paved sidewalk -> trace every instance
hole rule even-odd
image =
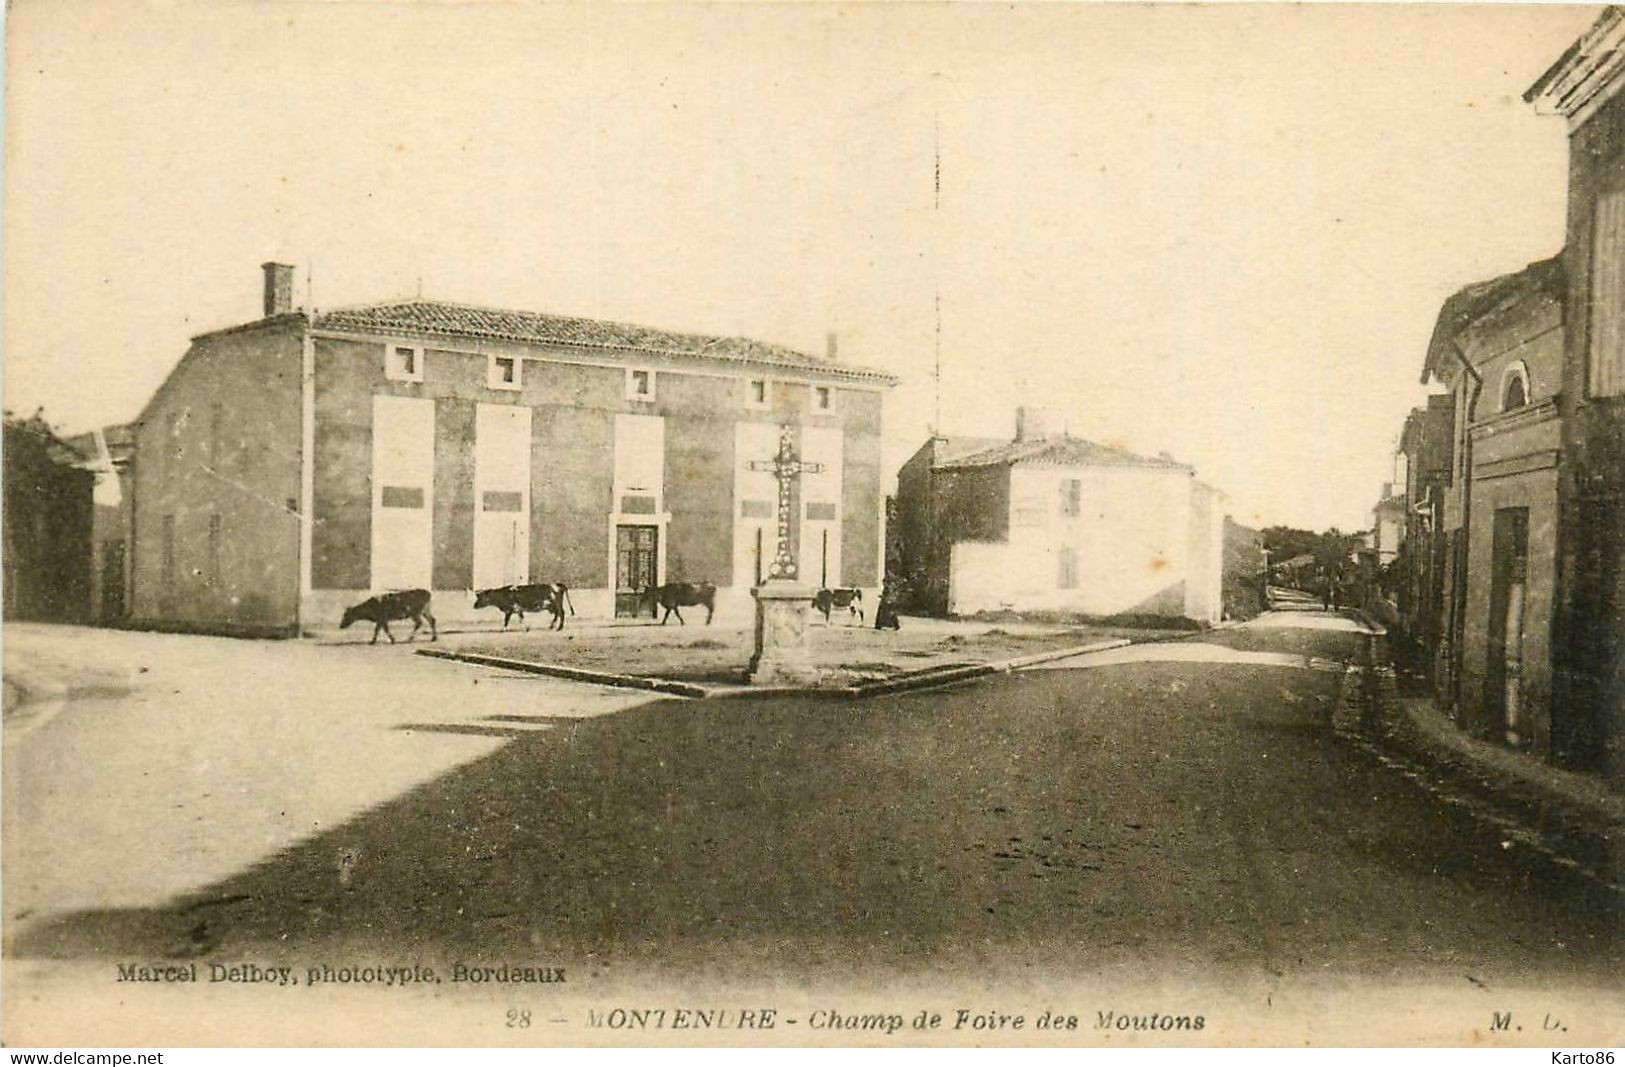
[[[1400,694],[1396,675],[1381,650],[1380,635],[1375,635],[1372,663],[1352,670],[1346,689],[1362,722],[1347,737],[1445,804],[1464,810],[1502,835],[1504,848],[1528,848],[1561,868],[1580,871],[1616,892],[1625,892],[1625,797],[1601,777],[1555,767],[1539,757],[1467,735],[1427,696]]]
[[[1601,827],[1625,828],[1625,797],[1601,777],[1562,769],[1533,756],[1467,735],[1428,697],[1415,696],[1398,698],[1399,726],[1407,740],[1437,758],[1473,771],[1488,785],[1527,804],[1558,806]]]

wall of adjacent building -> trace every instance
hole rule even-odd
[[[909,608],[941,614],[946,611],[948,564],[936,536],[933,522],[935,474],[933,467],[939,440],[931,437],[906,461],[898,472],[893,536],[898,550],[898,561],[902,587],[895,592]]]
[[[1572,710],[1569,722],[1555,723],[1554,749],[1565,762],[1601,768],[1625,781],[1625,539],[1618,534],[1625,526],[1625,358],[1618,341],[1625,329],[1617,303],[1593,309],[1593,294],[1598,284],[1617,285],[1625,258],[1625,240],[1620,221],[1625,209],[1625,94],[1617,94],[1571,134],[1567,241],[1564,255],[1570,313],[1561,410],[1568,425],[1565,477],[1563,481],[1562,596],[1558,619],[1559,705]],[[1611,284],[1594,276],[1599,262],[1613,271]]]
[[[297,622],[301,427],[302,316],[293,315],[198,338],[146,408],[135,430],[131,615],[140,624],[245,632],[291,631]]]
[[[1193,481],[1190,492],[1184,614],[1187,618],[1207,623],[1217,623],[1223,618],[1224,516],[1222,494],[1209,486]]]
[[[1494,576],[1496,572],[1494,534],[1497,510],[1512,508],[1527,509],[1527,567],[1523,613],[1521,693],[1523,728],[1519,731],[1521,740],[1539,753],[1551,751],[1552,623],[1556,579],[1557,473],[1550,468],[1518,475],[1493,478],[1476,477],[1472,488],[1466,581],[1466,624],[1463,634],[1459,722],[1477,735],[1499,737],[1499,715],[1492,710],[1502,698],[1490,692],[1495,676],[1490,663]]]
[[[1494,533],[1497,512],[1506,509],[1527,510],[1527,568],[1520,640],[1522,648],[1519,740],[1539,753],[1550,753],[1553,613],[1556,601],[1557,499],[1562,436],[1555,396],[1561,388],[1564,345],[1562,310],[1556,293],[1536,293],[1482,317],[1465,329],[1457,342],[1484,380],[1467,428],[1472,468],[1468,479],[1467,548],[1457,719],[1476,734],[1500,737],[1504,687],[1498,682],[1500,667],[1491,660],[1502,655],[1491,643],[1492,631],[1505,624],[1504,609],[1493,597],[1497,566]],[[1503,411],[1508,368],[1516,364],[1528,370],[1527,404]]]
[[[974,566],[969,572],[957,564],[962,545],[1002,545],[1009,536],[1011,487],[1011,468],[1004,466],[938,469],[932,472],[932,494],[926,530],[926,584],[923,607],[937,613],[967,613],[981,608],[960,608],[956,583],[966,573],[981,574]],[[966,593],[975,604],[984,602],[980,593]],[[964,552],[975,552],[979,549],[967,548]]]

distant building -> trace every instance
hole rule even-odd
[[[1404,544],[1407,532],[1406,520],[1407,514],[1406,502],[1402,494],[1395,492],[1392,483],[1385,483],[1379,499],[1372,512],[1373,521],[1370,546],[1377,566],[1386,566],[1394,561]]]
[[[1439,528],[1451,475],[1453,427],[1451,394],[1431,395],[1426,406],[1413,409],[1405,421],[1399,448],[1406,476],[1403,488],[1407,529],[1401,571],[1397,578],[1398,624],[1395,635],[1396,650],[1406,661],[1405,665],[1434,682],[1440,666],[1437,656],[1441,640],[1448,541]]]
[[[79,452],[55,434],[41,415],[24,420],[6,416],[4,427],[3,507],[4,559],[4,619],[83,623],[91,616],[90,578],[94,473],[84,468]]]
[[[775,454],[782,424],[792,425],[801,456],[824,467],[804,478],[795,501],[804,581],[875,589],[882,568],[881,411],[892,375],[767,344],[550,315],[418,300],[307,313],[292,306],[292,267],[266,263],[264,318],[199,336],[143,412],[135,432],[132,614],[138,622],[246,632],[290,632],[337,623],[343,605],[386,589],[428,587],[442,618],[470,617],[473,589],[529,581],[565,582],[583,613],[636,615],[644,587],[669,581],[711,581],[721,588],[719,612],[748,610],[750,591],[773,556],[779,501],[774,478],[747,465]]]
[[[916,608],[952,616],[999,610],[1062,612],[1092,615],[1149,614],[1218,621],[1222,614],[1223,498],[1218,491],[1196,480],[1192,467],[1166,458],[1149,458],[1063,434],[1047,435],[1037,411],[1021,409],[1014,440],[931,437],[899,471],[897,501],[901,567]]]
[[[89,583],[91,622],[114,625],[128,617],[130,571],[128,566],[133,532],[133,474],[134,428],[128,425],[115,425],[68,439],[82,459],[83,466],[95,476]]]

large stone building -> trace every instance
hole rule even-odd
[[[1427,550],[1406,552],[1413,603],[1402,615],[1406,641],[1421,664],[1431,665],[1435,692],[1465,730],[1569,764],[1625,775],[1625,96],[1625,10],[1613,6],[1527,91],[1526,100],[1568,121],[1570,152],[1568,214],[1563,252],[1520,271],[1464,288],[1442,307],[1422,373],[1450,391],[1408,422],[1404,447],[1417,478],[1408,495],[1416,529],[1428,538]]]
[[[892,375],[753,341],[689,335],[620,324],[420,300],[308,313],[292,308],[292,268],[266,263],[264,318],[199,336],[137,421],[135,453],[132,615],[138,622],[289,633],[335,623],[343,605],[384,589],[432,588],[437,615],[451,619],[471,613],[472,589],[530,581],[565,582],[582,613],[634,614],[643,587],[667,581],[712,581],[721,589],[719,612],[740,611],[773,553],[778,497],[771,475],[748,468],[775,453],[781,423],[794,425],[802,455],[824,469],[805,477],[799,499],[802,577],[821,584],[876,588],[881,558],[881,411]]]
[[[1554,680],[1556,701],[1574,710],[1570,726],[1555,739],[1557,755],[1574,762],[1601,763],[1617,777],[1625,777],[1625,94],[1625,8],[1607,7],[1593,24],[1525,94],[1538,110],[1565,118],[1569,134],[1568,208],[1564,251],[1567,315],[1560,389],[1557,398],[1564,460],[1559,470],[1558,604],[1554,621],[1554,643],[1565,651]]]
[[[1183,616],[1210,623],[1221,618],[1224,517],[1221,494],[1195,479],[1193,468],[1166,458],[1146,457],[1065,435],[1047,435],[1035,410],[1019,410],[1015,440],[933,436],[899,471],[897,499],[901,568],[912,602],[922,610],[955,616],[1002,610],[1055,612],[1096,616],[1143,615]]]
[[[1452,296],[1441,309],[1422,375],[1450,389],[1452,412],[1451,477],[1444,499],[1441,528],[1450,545],[1445,573],[1446,693],[1463,724],[1474,732],[1549,751],[1552,737],[1552,621],[1557,579],[1558,471],[1562,444],[1557,405],[1564,357],[1563,270],[1559,259],[1550,259],[1516,273],[1471,286]]]

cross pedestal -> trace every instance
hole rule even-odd
[[[754,685],[806,685],[817,682],[820,673],[812,662],[807,640],[808,615],[807,608],[814,592],[809,587],[793,580],[773,579],[752,590],[756,605],[754,654],[749,665],[749,682]]]
[[[755,647],[749,667],[749,682],[754,685],[806,685],[818,681],[818,672],[811,660],[807,642],[807,608],[815,591],[800,582],[792,529],[799,531],[799,523],[791,522],[799,508],[799,475],[822,472],[822,464],[802,462],[795,452],[790,425],[782,427],[778,452],[772,460],[748,462],[748,469],[773,473],[778,481],[778,542],[767,580],[751,591],[756,602]]]

